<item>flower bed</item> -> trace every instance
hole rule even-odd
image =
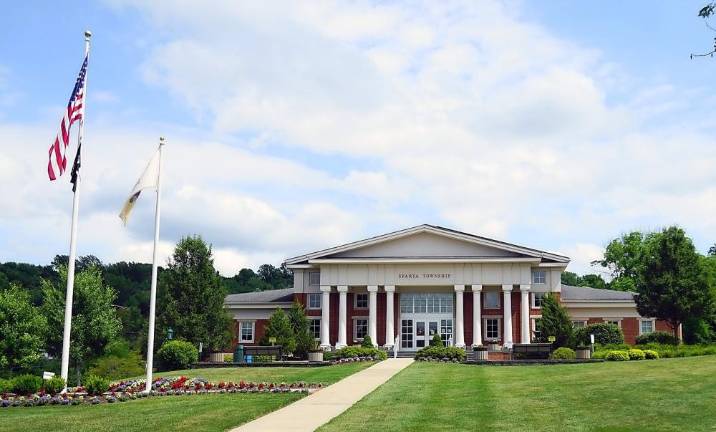
[[[308,393],[322,388],[322,384],[299,382],[294,383],[240,382],[223,382],[213,383],[201,378],[190,379],[183,376],[178,377],[161,377],[154,380],[152,384],[152,389],[150,393],[144,393],[146,380],[128,380],[114,383],[110,386],[109,390],[101,395],[89,395],[83,387],[70,388],[66,394],[49,395],[41,392],[30,396],[18,396],[11,393],[4,394],[0,400],[0,407],[4,408],[21,406],[26,407],[50,405],[80,405],[123,402],[147,397],[192,395],[199,394],[252,393]]]

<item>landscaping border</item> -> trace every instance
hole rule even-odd
[[[548,365],[571,364],[596,363],[602,363],[607,360],[601,359],[577,359],[567,360],[565,359],[561,360],[539,359],[525,359],[521,360],[472,360],[463,362],[463,364],[479,365],[502,366],[540,365]]]

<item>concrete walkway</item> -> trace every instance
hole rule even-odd
[[[315,430],[343,412],[414,361],[407,358],[391,358],[358,372],[291,404],[232,430],[232,432],[246,432],[250,431],[263,432],[307,432]]]

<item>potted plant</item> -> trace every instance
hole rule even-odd
[[[488,360],[488,348],[482,345],[476,345],[478,346],[473,346],[473,350],[475,354],[475,359],[478,361],[483,361]]]
[[[317,341],[314,341],[311,347],[308,351],[308,358],[309,362],[323,362],[324,352]]]
[[[590,359],[591,357],[591,348],[588,346],[577,346],[575,351],[577,360],[578,359]]]
[[[489,351],[499,351],[500,349],[499,345],[497,341],[491,341],[488,343],[488,347]]]

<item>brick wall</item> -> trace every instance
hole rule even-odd
[[[259,319],[255,320],[255,324],[254,343],[241,343],[244,345],[258,345],[265,334],[266,324],[267,326],[268,320],[266,319]],[[235,321],[232,331],[232,338],[231,351],[233,352],[238,344],[239,330],[239,321]]]

